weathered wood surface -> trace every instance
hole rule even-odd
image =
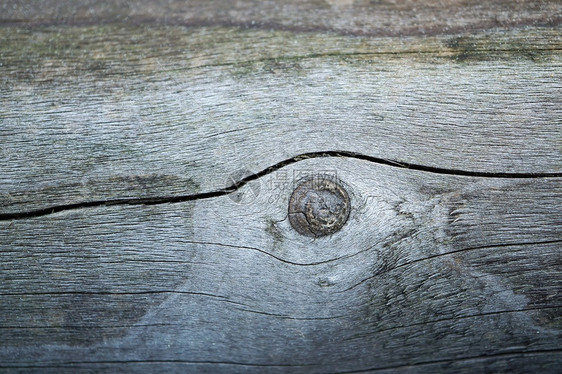
[[[507,31],[476,28],[472,34],[429,36],[417,34],[404,38],[377,36],[354,37],[323,33],[217,27],[190,27],[162,24],[56,25],[34,26],[33,22],[15,27],[9,22],[1,29],[2,89],[0,107],[2,150],[0,207],[7,214],[87,201],[184,195],[213,191],[224,186],[225,177],[243,167],[256,172],[278,162],[306,152],[342,150],[409,163],[443,168],[496,173],[561,173],[560,101],[562,85],[561,41],[559,28],[522,27]]]
[[[556,372],[562,363],[562,111],[561,4],[557,2],[446,2],[404,3],[354,1],[262,2],[122,2],[56,1],[26,2],[6,1],[0,9],[0,371],[70,371],[333,372],[380,371],[423,372]],[[287,220],[287,200],[300,177],[335,173],[351,195],[352,215],[342,230],[328,237],[313,239],[296,234]]]

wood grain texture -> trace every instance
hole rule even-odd
[[[465,32],[494,28],[509,28],[525,26],[558,26],[562,17],[562,8],[556,0],[531,1],[516,1],[496,0],[483,4],[476,0],[429,0],[422,3],[410,0],[403,1],[367,0],[300,0],[274,1],[244,0],[233,2],[225,0],[213,1],[198,0],[186,2],[179,0],[144,0],[133,2],[119,0],[101,4],[93,0],[71,1],[42,0],[40,8],[35,2],[16,0],[6,0],[0,7],[0,19],[3,23],[20,25],[106,23],[122,22],[141,24],[179,24],[187,26],[218,25],[246,28],[283,29],[300,32],[316,31],[341,33],[351,35],[389,35],[394,36]]]
[[[101,207],[3,223],[0,239],[2,246],[2,334],[5,347],[1,361],[8,367],[32,366],[28,354],[47,366],[69,368],[127,365],[147,361],[180,361],[169,365],[177,370],[188,364],[226,371],[272,369],[308,372],[377,369],[407,365],[451,368],[473,359],[479,366],[496,354],[498,366],[505,357],[511,369],[516,366],[529,370],[556,363],[560,359],[561,259],[562,209],[552,203],[561,200],[560,179],[515,180],[439,176],[344,158],[304,160],[242,187],[240,199],[233,200],[231,195],[184,203],[137,207]],[[345,228],[329,237],[310,239],[293,231],[287,220],[287,200],[293,188],[275,188],[286,174],[295,175],[318,170],[332,171],[343,181],[352,197],[353,210]],[[37,345],[30,343],[37,338],[49,340],[48,351],[40,339]],[[257,196],[251,193],[258,182],[261,190]]]
[[[11,42],[4,44],[1,67],[3,80],[0,109],[2,153],[6,161],[0,165],[1,213],[10,213],[88,201],[194,194],[224,188],[227,177],[242,168],[255,172],[305,152],[343,150],[415,164],[472,171],[526,173],[561,173],[562,144],[560,99],[562,94],[560,54],[555,50],[534,50],[529,43],[522,47],[503,33],[492,42],[482,36],[466,40],[455,36],[440,40],[445,51],[416,53],[422,48],[434,48],[434,41],[412,40],[404,47],[401,40],[369,39],[368,44],[352,39],[348,56],[333,51],[347,38],[305,34],[292,41],[293,34],[225,29],[144,28],[121,26],[102,26],[85,28],[51,28],[15,33],[12,27],[0,29]],[[477,44],[509,46],[505,51],[487,52]],[[276,51],[274,46],[297,42],[290,52]],[[536,30],[522,32],[518,38],[541,34]],[[369,50],[376,43],[383,45],[378,52]],[[239,56],[236,51],[249,49],[248,56]],[[262,45],[269,45],[272,51],[261,53]],[[228,39],[217,46],[215,41],[223,36]],[[315,46],[316,51],[309,55],[308,46]],[[241,63],[232,63],[233,58],[242,58]]]
[[[0,6],[0,371],[14,372],[384,372],[557,372],[562,362],[562,45],[561,30],[562,4],[557,1],[400,1],[110,1],[6,1]],[[297,234],[287,219],[288,199],[299,179],[325,174],[337,177],[351,196],[350,220],[334,235],[314,239]]]

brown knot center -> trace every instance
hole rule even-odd
[[[323,177],[305,180],[298,185],[291,196],[289,203],[289,220],[293,228],[302,235],[313,237],[318,237],[332,234],[340,230],[347,220],[350,212],[350,202],[348,194],[342,186],[332,179]]]

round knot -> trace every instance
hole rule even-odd
[[[293,228],[302,235],[313,237],[319,237],[332,234],[340,230],[347,220],[350,212],[350,202],[348,194],[342,186],[332,179],[321,177],[306,180],[298,185],[291,196],[289,203],[289,220]]]

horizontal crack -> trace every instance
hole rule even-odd
[[[0,296],[47,296],[70,295],[106,296],[128,296],[145,295],[168,294],[179,294],[195,296],[209,297],[219,299],[226,302],[230,302],[227,297],[201,292],[195,292],[171,290],[158,290],[136,291],[123,292],[103,291],[79,291],[67,290],[69,291],[35,292],[29,292],[25,293],[21,292],[17,293],[0,293]]]
[[[316,53],[301,55],[284,55],[247,60],[218,63],[211,63],[171,69],[162,69],[158,71],[161,73],[168,73],[219,67],[227,67],[251,65],[261,63],[287,61],[297,61],[336,57],[341,58],[367,57],[386,56],[417,55],[429,55],[437,57],[455,57],[459,52],[459,50],[451,49],[406,49],[402,50],[384,50],[364,52],[334,52]],[[475,48],[470,50],[470,55],[476,55],[485,53],[491,55],[505,53],[521,53],[521,49],[513,48],[497,48],[493,49]],[[528,52],[535,53],[560,52],[562,49],[557,47],[536,47]]]
[[[404,325],[398,325],[387,328],[374,331],[369,334],[365,333],[354,336],[350,339],[345,339],[350,341],[364,339],[362,338],[372,337],[386,332],[420,326],[427,326],[443,322],[454,322],[456,323],[462,320],[475,319],[506,314],[526,313],[531,312],[539,312],[547,310],[555,310],[562,309],[562,306],[555,305],[553,306],[546,306],[534,307],[510,310],[501,310],[490,312],[485,312],[473,314],[442,318],[439,318],[422,322],[418,322]]]
[[[393,366],[388,366],[368,368],[350,371],[340,371],[341,374],[363,373],[381,371],[387,371],[405,369],[414,369],[417,367],[421,367],[431,365],[448,364],[465,361],[472,361],[492,359],[521,357],[530,355],[553,354],[558,354],[562,353],[562,350],[558,349],[545,349],[541,350],[516,351],[512,352],[501,352],[488,354],[484,354],[472,356],[464,356],[447,359],[448,358],[428,361],[414,362],[410,364],[401,364]]]
[[[288,265],[301,266],[314,266],[326,264],[333,262],[350,258],[357,256],[363,253],[371,250],[375,246],[372,246],[354,253],[349,254],[337,257],[329,258],[321,261],[311,262],[296,262],[284,259],[257,247],[253,247],[236,245],[228,244],[217,242],[207,242],[187,241],[186,243],[192,244],[196,244],[212,246],[218,246],[228,248],[234,248],[255,251],[259,253],[263,254]]]
[[[278,314],[261,311],[241,308],[234,308],[240,311],[245,312],[257,314],[280,319],[294,320],[303,321],[315,321],[330,320],[334,320],[341,319],[347,317],[344,315],[340,315],[324,317],[299,317],[288,315]]]
[[[534,178],[562,177],[562,173],[507,173],[485,172],[441,168],[397,161],[346,151],[322,151],[301,154],[285,160],[244,178],[223,189],[195,194],[187,195],[145,198],[129,198],[84,202],[59,205],[46,208],[15,213],[6,213],[0,214],[0,221],[38,217],[64,211],[91,207],[121,205],[151,205],[186,202],[188,201],[212,198],[231,194],[248,183],[284,167],[306,159],[336,157],[350,158],[367,161],[383,165],[435,174],[472,177],[495,178],[513,178],[517,179]]]
[[[120,365],[182,364],[187,365],[216,365],[239,366],[266,368],[306,368],[317,367],[326,369],[327,364],[315,363],[289,363],[285,364],[281,363],[257,363],[232,361],[190,360],[171,359],[169,360],[125,360],[75,361],[31,362],[7,362],[0,365],[0,369],[26,369],[63,368],[79,366]],[[456,362],[482,360],[493,359],[522,357],[532,355],[558,354],[562,353],[562,349],[541,349],[537,350],[529,350],[505,352],[500,352],[468,356],[464,356],[406,363],[390,366],[382,366],[349,371],[337,371],[340,373],[359,373],[402,369],[409,368],[421,367],[429,365],[448,364]]]
[[[279,367],[283,368],[290,367],[304,367],[317,366],[317,364],[285,364],[281,363],[277,364],[241,362],[231,361],[215,361],[205,360],[201,361],[193,360],[169,359],[171,360],[122,360],[100,361],[82,361],[40,362],[33,363],[21,362],[8,362],[0,364],[0,369],[11,369],[16,368],[20,369],[47,368],[60,368],[72,366],[99,365],[127,365],[142,364],[147,365],[154,364],[158,365],[163,364],[175,364],[198,365],[216,365],[241,366],[271,368]]]

